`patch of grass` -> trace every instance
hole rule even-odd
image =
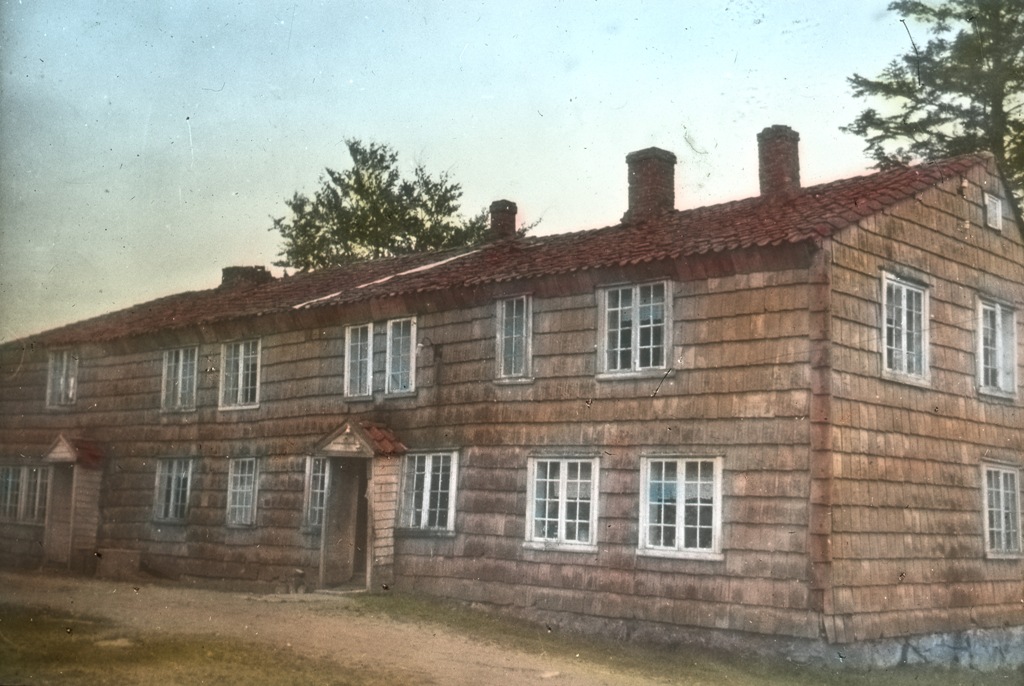
[[[684,683],[692,686],[728,684],[739,686],[763,684],[862,686],[881,684],[888,686],[1019,686],[1024,670],[1004,670],[988,673],[915,666],[885,670],[867,671],[799,665],[782,659],[757,658],[692,646],[656,647],[555,631],[537,624],[503,617],[473,608],[463,603],[397,593],[356,596],[351,612],[382,615],[395,620],[437,625],[485,643],[572,660],[585,660],[600,669],[664,683]]]
[[[210,636],[196,635],[139,636],[130,634],[104,621],[58,614],[47,610],[0,605],[0,684],[19,684],[119,685],[124,684],[198,684],[239,685],[296,683],[341,686],[358,685],[371,686],[395,683],[388,675],[360,664],[355,670],[344,669],[334,662],[303,657],[287,650]]]

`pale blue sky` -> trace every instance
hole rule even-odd
[[[806,185],[866,172],[862,141],[840,131],[865,105],[853,99],[845,79],[855,71],[872,76],[910,47],[906,30],[884,1],[757,2],[599,1],[556,2],[404,1],[144,2],[85,0],[69,2],[0,1],[0,132],[0,342],[175,292],[214,287],[224,266],[273,263],[281,246],[269,217],[287,215],[284,200],[297,190],[312,194],[324,167],[347,167],[346,138],[391,144],[407,170],[422,162],[433,173],[445,171],[462,184],[467,217],[502,197],[518,203],[521,221],[542,220],[538,234],[614,225],[626,207],[626,153],[655,144],[677,153],[677,207],[683,209],[757,194],[756,133],[769,124],[788,124],[801,133],[802,179]],[[922,27],[910,27],[920,45],[929,38]]]

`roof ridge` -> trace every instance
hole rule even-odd
[[[215,288],[174,293],[12,341],[3,345],[34,343],[62,345],[91,341],[100,342],[272,313],[311,307],[334,306],[404,294],[461,288],[615,266],[756,247],[818,240],[914,195],[954,174],[993,159],[990,153],[969,153],[936,161],[878,171],[801,188],[782,197],[760,195],[680,210],[668,210],[634,222],[623,222],[590,229],[480,243],[474,245],[363,260],[319,270],[301,271],[260,284],[236,289]]]

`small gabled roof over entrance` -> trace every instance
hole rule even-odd
[[[58,463],[77,464],[90,468],[98,467],[102,461],[103,455],[99,444],[91,440],[74,438],[69,438],[60,434],[49,450],[43,455],[43,461],[49,463]]]
[[[362,422],[347,422],[316,445],[313,454],[334,457],[369,458],[377,456],[395,456],[405,454],[407,447],[399,441],[392,431],[383,425],[367,421]]]

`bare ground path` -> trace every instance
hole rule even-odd
[[[0,603],[30,607],[42,607],[80,617],[104,618],[131,632],[174,635],[207,635],[286,647],[306,656],[331,660],[341,669],[388,673],[395,678],[395,683],[460,685],[501,684],[611,685],[667,682],[609,671],[584,659],[574,660],[546,654],[540,636],[536,651],[526,651],[469,638],[437,625],[394,620],[381,615],[359,612],[359,602],[345,595],[256,595],[164,585],[84,579],[44,573],[4,572],[0,572]]]

